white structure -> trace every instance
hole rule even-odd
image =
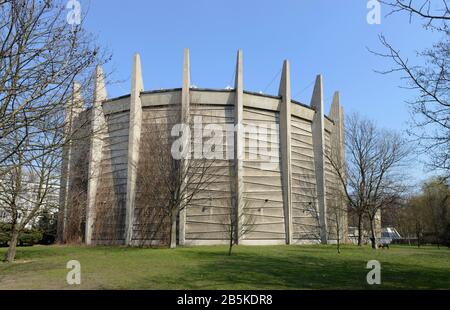
[[[23,218],[23,216],[27,216],[30,211],[35,207],[38,197],[39,187],[39,183],[30,179],[26,179],[21,182],[23,187],[16,200],[18,215],[18,221],[20,222]],[[46,210],[51,213],[56,214],[58,207],[60,192],[59,184],[50,184],[48,189],[46,190],[47,194],[43,202],[39,207],[39,211]],[[6,204],[7,199],[2,199],[3,202],[0,202],[0,222],[7,223],[11,222],[12,215],[10,209]],[[39,219],[39,215],[26,224],[25,228],[30,229]],[[5,191],[0,195],[6,196],[7,195],[11,195],[11,192]],[[45,190],[45,186],[41,191]]]

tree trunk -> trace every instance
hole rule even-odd
[[[231,238],[230,237],[229,248],[228,255],[231,256],[232,252],[233,243],[233,239]]]
[[[234,232],[235,228],[233,220],[232,220],[230,224],[229,247],[228,255],[231,256],[232,252],[232,248],[234,244],[235,238],[235,234]]]
[[[8,250],[5,256],[5,261],[8,263],[12,263],[14,260],[16,254],[16,250],[19,233],[19,231],[15,229],[13,229],[11,238]]]
[[[337,213],[335,217],[336,223],[337,240],[337,251],[339,255],[340,253],[340,229],[339,220],[339,216]]]
[[[338,233],[337,240],[337,249],[339,255],[340,253],[340,240],[339,235]]]
[[[358,217],[358,246],[361,246],[362,244],[362,214],[359,214]]]
[[[417,245],[419,249],[420,247],[420,233],[421,233],[419,224],[416,221],[415,229],[416,227],[416,231],[415,231],[417,239]]]
[[[374,220],[375,222],[375,217],[372,218],[374,219],[370,218],[369,217],[371,233],[371,239],[370,237],[371,243],[372,250],[373,249],[377,249],[376,239],[375,234],[375,230],[374,226],[375,226]]]
[[[175,212],[174,213],[171,217],[171,222],[170,239],[170,247],[171,249],[176,248],[176,241],[177,243],[176,236],[176,228],[177,216]]]
[[[440,235],[438,226],[437,225],[436,223],[435,225],[435,240],[438,250],[440,247],[440,240],[439,235]]]

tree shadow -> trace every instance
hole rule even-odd
[[[199,262],[195,267],[189,267],[180,270],[175,274],[162,275],[155,279],[151,279],[151,283],[165,283],[167,288],[186,289],[445,289],[449,288],[450,273],[441,268],[418,266],[412,266],[408,264],[382,262],[382,285],[368,285],[365,277],[369,271],[366,267],[367,259],[360,257],[351,259],[338,257],[338,254],[327,257],[319,257],[317,250],[298,249],[288,250],[288,257],[285,248],[283,255],[279,257],[257,253],[240,252],[230,257],[218,251],[188,251],[182,255]],[[150,284],[147,279],[140,279],[141,285]]]

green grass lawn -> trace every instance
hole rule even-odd
[[[345,246],[341,254],[337,254],[334,246],[263,246],[257,247],[237,246],[232,257],[226,255],[227,250],[226,246],[216,246],[169,249],[148,249],[113,247],[35,246],[18,249],[16,262],[12,264],[0,263],[0,289],[188,289],[379,289],[450,289],[450,251],[446,248],[425,247],[418,249],[414,247],[396,246],[388,250],[374,251],[368,247]],[[78,286],[67,286],[66,281],[66,263],[70,260],[78,260],[81,264],[82,285]],[[368,260],[377,259],[381,264],[381,274],[382,284],[371,286],[366,283],[366,275],[369,270],[365,268]],[[0,255],[4,255],[6,249],[0,249]]]

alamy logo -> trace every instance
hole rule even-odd
[[[70,10],[69,11],[67,15],[66,19],[68,23],[69,24],[73,26],[82,24],[81,23],[81,5],[79,1],[77,0],[69,0],[66,5],[66,9]]]
[[[381,24],[381,5],[379,1],[380,0],[369,0],[367,3],[367,8],[369,11],[366,18],[368,24],[372,24],[370,25],[377,24],[377,25]]]
[[[381,284],[381,266],[378,260],[371,260],[367,263],[366,267],[367,269],[371,269],[368,273],[366,279],[368,284],[370,285],[377,284],[377,285]]]
[[[275,169],[279,166],[278,154],[279,136],[278,138],[279,124],[248,124],[244,125],[224,124],[204,124],[201,116],[194,117],[192,128],[187,124],[177,124],[172,127],[171,136],[176,138],[171,147],[171,153],[173,158],[177,160],[184,159],[190,159],[231,160],[235,158],[234,139],[236,137],[245,143],[247,152],[243,152],[243,149],[239,149],[236,155],[237,159],[255,161],[259,163],[262,170],[270,170]]]
[[[72,261],[67,262],[66,268],[71,270],[67,273],[66,280],[68,285],[80,285],[81,283],[81,265],[79,261],[75,260],[70,260]]]

